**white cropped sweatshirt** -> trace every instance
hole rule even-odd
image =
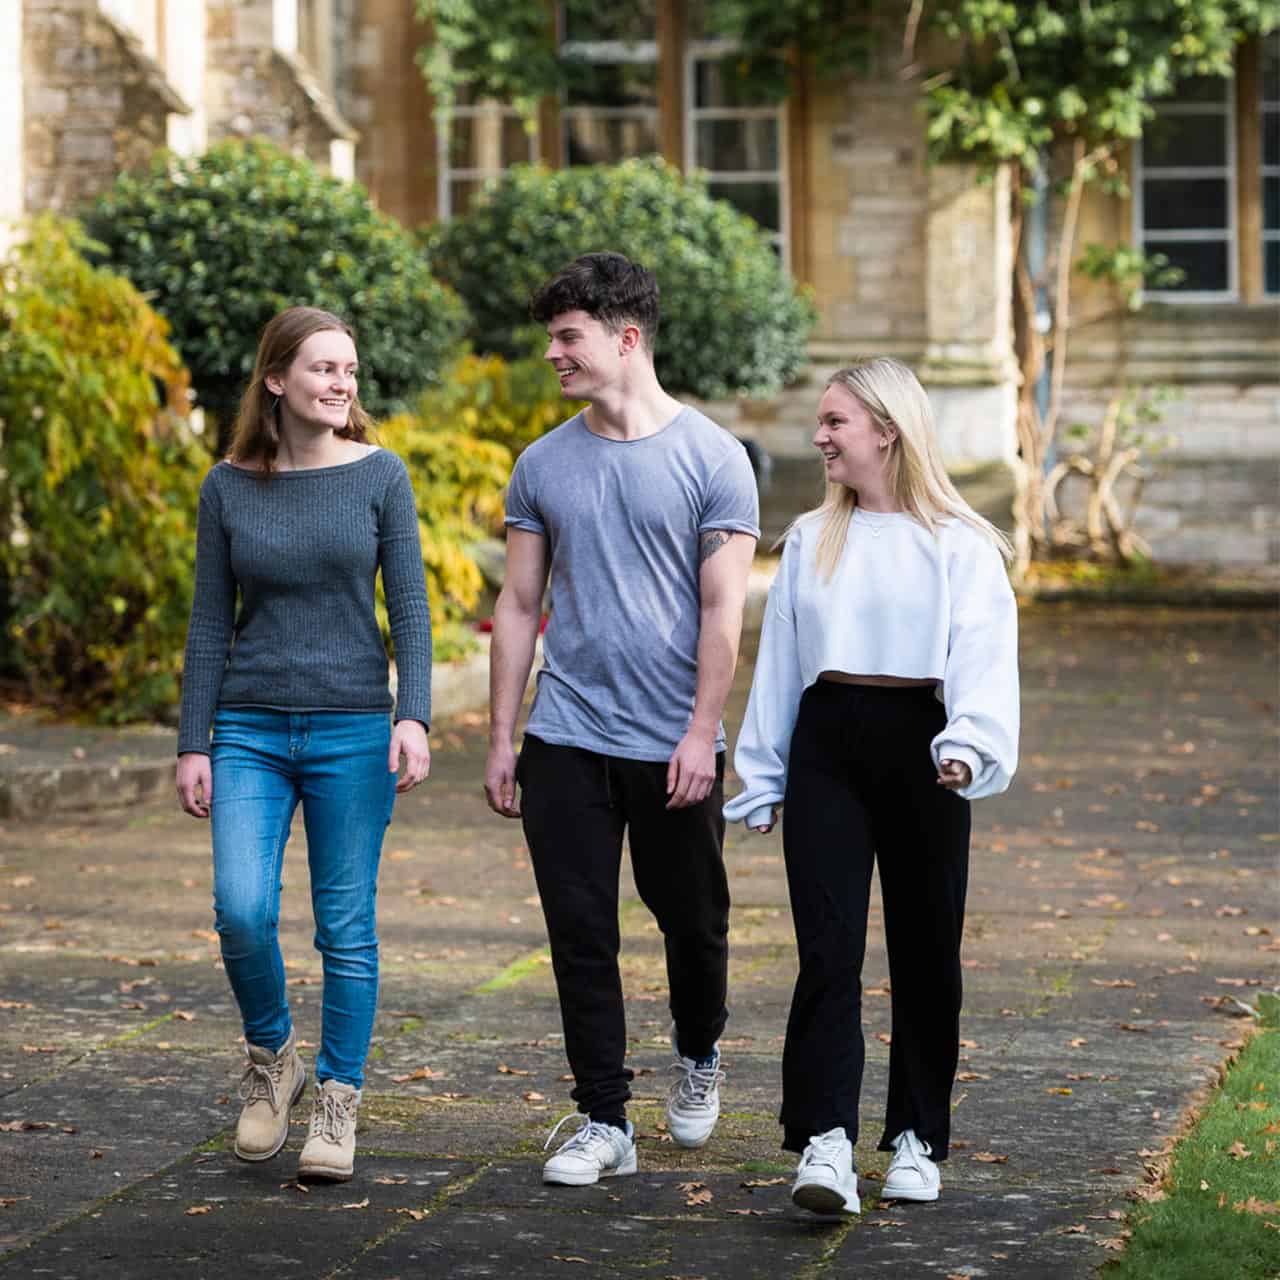
[[[905,513],[873,513],[858,509],[853,516],[842,556],[829,581],[822,581],[815,562],[819,521],[812,517],[802,519],[787,537],[781,564],[769,594],[751,692],[733,761],[745,789],[725,806],[725,818],[755,827],[767,825],[784,795],[791,738],[802,693],[823,671],[937,680],[948,722],[930,745],[935,764],[947,758],[967,763],[973,779],[959,794],[974,799],[1005,791],[1016,769],[1019,728],[1016,605],[1001,555],[993,543],[974,527],[955,517],[940,523],[936,535]]]

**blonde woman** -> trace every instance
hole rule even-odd
[[[1019,720],[1016,607],[1005,569],[1008,541],[964,502],[943,470],[928,398],[912,372],[894,359],[878,358],[836,372],[821,398],[814,444],[824,457],[826,500],[788,529],[780,568],[770,594],[751,694],[734,761],[745,789],[726,806],[725,816],[761,833],[772,830],[780,804],[785,808],[784,851],[800,964],[788,1023],[783,1063],[783,1147],[802,1155],[791,1197],[800,1207],[825,1214],[860,1211],[853,1155],[864,1061],[861,982],[873,862],[879,865],[892,993],[892,1032],[886,1122],[879,1149],[894,1152],[880,1195],[887,1199],[935,1201],[949,1141],[950,1097],[957,1061],[961,982],[960,954],[969,852],[970,800],[1004,791],[1016,767]]]

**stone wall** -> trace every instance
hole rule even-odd
[[[1155,558],[1166,562],[1236,565],[1280,565],[1280,306],[1153,305],[1139,313],[1122,315],[1087,327],[1073,339],[1062,421],[1092,426],[1100,422],[1113,390],[1123,385],[1168,387],[1174,396],[1161,423],[1148,430],[1159,446],[1149,451],[1145,464],[1150,473],[1135,526],[1151,544]]]
[[[188,114],[190,107],[169,83],[160,65],[146,52],[139,37],[102,12],[92,0],[25,0],[22,45],[23,131],[23,207],[27,212],[48,209],[68,210],[107,187],[120,172],[141,165],[165,140],[170,113]]]
[[[335,141],[353,143],[358,134],[343,118],[322,85],[292,46],[296,42],[275,30],[272,0],[212,0],[208,4],[206,90],[205,104],[210,138],[259,136],[266,138],[327,168],[333,166]]]

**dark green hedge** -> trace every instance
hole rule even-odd
[[[669,390],[712,399],[738,391],[769,395],[794,377],[806,362],[806,341],[816,316],[808,296],[793,285],[759,226],[725,202],[711,199],[701,179],[684,177],[657,158],[555,171],[529,166],[512,169],[485,192],[467,214],[428,232],[431,257],[440,276],[462,295],[474,319],[473,339],[478,349],[512,358],[527,354],[528,298],[550,275],[582,252],[618,250],[656,272],[662,295],[662,319],[656,354],[659,375]]]
[[[361,400],[375,415],[407,405],[454,358],[466,324],[465,310],[455,295],[435,280],[416,240],[395,221],[377,211],[362,187],[331,178],[309,162],[262,141],[221,143],[194,159],[161,154],[146,173],[124,176],[87,211],[85,223],[90,235],[106,247],[101,259],[144,291],[172,327],[172,338],[190,371],[199,402],[224,423],[231,417],[251,370],[258,335],[274,313],[295,303],[323,307],[348,318],[356,330],[362,367]]]

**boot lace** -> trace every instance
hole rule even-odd
[[[339,1092],[321,1090],[317,1096],[310,1123],[310,1137],[317,1137],[334,1144],[341,1144],[353,1119],[351,1099]]]
[[[262,1064],[252,1061],[248,1062],[242,1075],[239,1087],[239,1097],[247,1105],[262,1101],[266,1101],[274,1115],[279,1111],[280,1086],[286,1062],[285,1056],[281,1053],[270,1064]]]

